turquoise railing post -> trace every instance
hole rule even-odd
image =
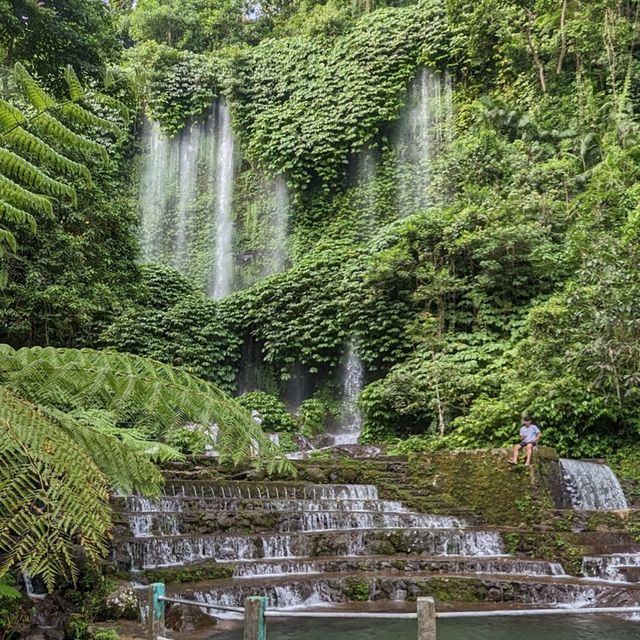
[[[157,640],[158,637],[164,636],[165,630],[165,601],[158,599],[162,596],[165,596],[165,583],[153,583],[149,585],[148,596],[148,640]]]
[[[436,616],[435,603],[433,597],[418,597],[417,602],[418,640],[436,640]]]
[[[250,596],[245,599],[244,636],[244,640],[266,640],[266,619],[265,614],[267,603],[267,598],[262,596]]]

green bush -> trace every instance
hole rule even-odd
[[[296,431],[296,425],[293,418],[282,401],[274,395],[259,391],[242,394],[237,401],[249,411],[257,410],[262,420],[262,429],[267,432],[292,433]]]

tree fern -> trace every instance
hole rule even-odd
[[[35,231],[34,215],[41,212],[52,215],[54,201],[63,197],[76,204],[76,191],[59,174],[81,179],[91,185],[91,175],[89,169],[71,155],[94,161],[108,162],[108,156],[105,148],[82,133],[72,130],[71,125],[86,130],[100,130],[119,136],[122,132],[116,124],[94,113],[83,104],[89,97],[71,67],[66,68],[65,77],[69,90],[70,99],[59,103],[40,86],[19,62],[14,69],[14,77],[33,109],[26,114],[5,100],[0,100],[0,218],[5,222],[28,221]],[[16,251],[15,235],[5,226],[0,226],[0,286],[4,285],[7,275],[5,258],[7,250]],[[117,111],[123,113],[117,100],[102,96],[102,103],[115,102]]]
[[[89,184],[91,184],[91,175],[87,167],[68,158],[54,149],[49,145],[33,134],[23,129],[19,128],[4,135],[4,142],[8,145],[15,151],[22,154],[32,156],[43,164],[61,172],[82,177]]]
[[[106,553],[106,532],[110,525],[110,512],[107,501],[107,483],[105,477],[86,450],[38,409],[12,394],[8,389],[0,387],[0,559],[0,576],[16,566],[32,575],[41,575],[50,590],[59,578],[75,580],[77,576],[76,545],[80,544],[89,559],[97,560]]]
[[[218,447],[222,459],[236,463],[251,459],[259,467],[278,472],[291,472],[294,468],[238,403],[210,384],[173,367],[135,356],[109,351],[39,348],[15,350],[0,344],[0,577],[14,567],[42,577],[50,590],[60,578],[75,580],[78,573],[75,548],[79,544],[89,559],[98,561],[107,551],[106,537],[110,524],[108,488],[157,496],[163,478],[150,459],[176,459],[176,452],[168,446],[147,440],[147,432],[151,426],[160,434],[188,421],[219,425]],[[117,423],[128,423],[128,428],[118,427]]]
[[[41,405],[57,407],[62,410],[76,410],[99,409],[113,412],[118,421],[153,429],[159,435],[185,423],[217,424],[219,428],[217,446],[222,460],[236,464],[251,459],[256,451],[255,465],[270,472],[293,473],[293,466],[253,420],[246,410],[213,385],[174,367],[144,358],[112,351],[104,351],[45,348],[26,348],[15,351],[4,345],[0,351],[0,380],[21,396]]]

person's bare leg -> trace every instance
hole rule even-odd
[[[528,444],[526,447],[526,460],[525,465],[528,466],[531,464],[531,460],[533,448],[533,444]]]
[[[518,444],[513,447],[513,454],[512,459],[510,462],[513,464],[517,464],[518,460],[518,456],[520,448],[520,444],[519,446]]]

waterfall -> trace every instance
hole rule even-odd
[[[178,139],[178,150],[180,171],[178,189],[176,231],[174,245],[174,264],[180,271],[188,271],[189,249],[187,236],[189,224],[192,219],[192,214],[195,203],[197,188],[198,153],[202,134],[198,127],[192,125],[183,131]]]
[[[166,248],[165,235],[170,219],[168,213],[172,184],[176,178],[177,169],[176,164],[177,156],[176,151],[179,147],[179,143],[172,143],[163,135],[158,124],[146,121],[144,128],[144,136],[146,151],[142,162],[140,192],[140,207],[141,211],[140,240],[143,259],[147,261],[157,261],[171,264],[171,257]]]
[[[285,266],[287,257],[287,246],[290,200],[289,191],[286,182],[282,176],[278,176],[274,181],[273,186],[273,214],[271,223],[273,234],[271,257],[268,273],[264,275],[269,275],[283,270]]]
[[[357,404],[358,397],[363,387],[364,379],[364,370],[362,362],[355,350],[354,345],[350,344],[348,349],[346,362],[343,374],[343,405],[340,429],[334,438],[335,444],[356,444],[360,435],[362,427],[362,417]]]
[[[447,73],[443,76],[427,69],[420,68],[408,92],[406,106],[398,124],[394,146],[398,162],[396,178],[398,207],[401,216],[405,216],[424,208],[430,204],[427,190],[429,184],[432,161],[438,150],[451,134],[452,88],[450,78]]]
[[[224,102],[219,101],[204,121],[187,126],[173,139],[166,138],[157,123],[146,122],[144,130],[144,147],[139,198],[141,218],[140,227],[140,240],[143,260],[173,266],[183,274],[193,278],[215,298],[223,297],[233,289],[233,224],[232,205],[235,153],[229,112]]]
[[[234,170],[234,141],[229,110],[224,101],[220,101],[217,106],[217,116],[219,136],[217,141],[216,164],[216,240],[215,251],[216,259],[213,284],[210,292],[213,298],[217,299],[226,296],[231,290],[233,274],[233,254],[232,250],[233,230],[232,205]]]
[[[607,465],[596,463],[565,459],[561,459],[560,463],[565,489],[575,510],[602,510],[627,509],[628,505],[618,479]]]
[[[374,153],[371,149],[364,149],[358,157],[357,176],[357,182],[363,194],[363,201],[366,212],[369,217],[375,218],[377,213],[377,202],[375,185],[376,173],[377,169],[376,164],[376,159]]]

